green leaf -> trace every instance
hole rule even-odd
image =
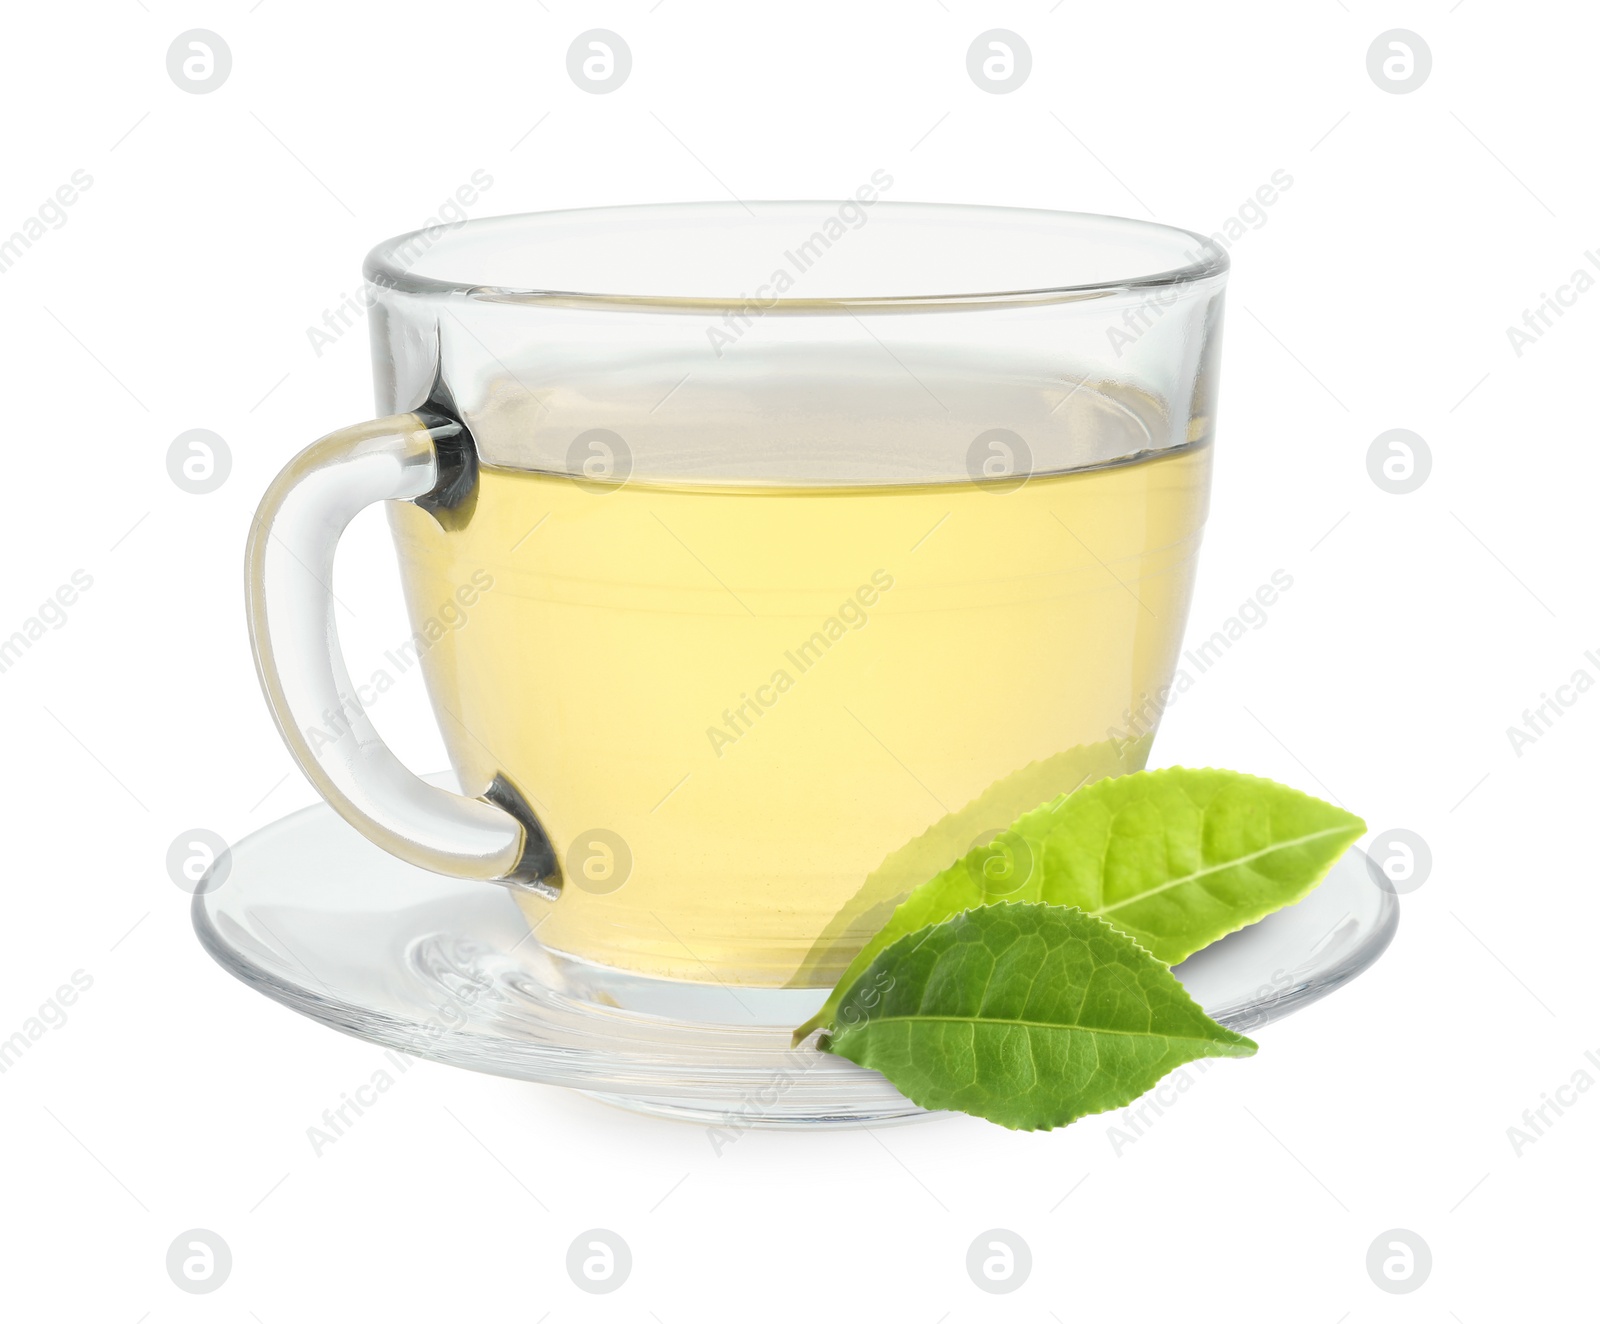
[[[882,951],[844,993],[840,1027],[819,1046],[886,1076],[906,1097],[925,1109],[964,1111],[1016,1130],[1048,1129],[1129,1103],[1177,1067],[1199,1057],[1249,1057],[1257,1045],[1207,1017],[1165,965],[1107,922],[1071,908],[1035,903],[1002,903],[971,910],[901,938]]]
[[[970,909],[1009,899],[1072,906],[1110,921],[1168,965],[1308,894],[1365,829],[1364,821],[1334,806],[1267,779],[1216,769],[1169,768],[1101,780],[1021,816],[1012,826],[911,892],[879,933],[867,941],[819,1013],[795,1032],[794,1043],[834,1020],[843,989],[854,983],[879,952],[903,935]]]

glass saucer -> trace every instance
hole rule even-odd
[[[194,897],[193,922],[203,946],[224,968],[254,989],[315,1020],[368,1041],[447,1064],[518,1079],[569,1086],[624,1107],[726,1127],[848,1125],[914,1117],[922,1113],[879,1075],[808,1047],[789,1049],[790,1031],[821,1005],[825,990],[751,989],[637,978],[563,958],[540,947],[508,892],[491,884],[454,880],[408,865],[371,844],[323,804],[287,816],[234,844],[224,882]],[[1246,1033],[1324,996],[1364,971],[1385,950],[1398,924],[1398,900],[1373,880],[1361,850],[1352,849],[1307,899],[1221,941],[1174,969],[1189,991],[1219,1022]]]

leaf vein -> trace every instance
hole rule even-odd
[[[1093,913],[1103,915],[1158,895],[1172,889],[1229,869],[1246,865],[1256,860],[1290,848],[1333,836],[1347,833],[1351,830],[1349,825],[1340,825],[1286,841],[1274,843],[1257,851],[1169,880],[1157,886],[1110,904],[1103,904]]]
[[[974,1015],[938,1015],[918,1012],[910,1015],[886,1015],[874,1017],[841,1033],[841,1037],[862,1032],[872,1027],[900,1024],[911,1026],[924,1023],[955,1024],[976,1028],[980,1026],[1005,1026],[1033,1030],[1088,1034],[1097,1037],[1149,1038],[1171,1043],[1204,1043],[1227,1042],[1213,1038],[1164,1034],[1149,1030],[1121,1029]]]

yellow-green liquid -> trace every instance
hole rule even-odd
[[[645,975],[746,985],[830,985],[891,900],[1021,813],[1085,778],[1141,767],[1148,743],[1113,739],[1131,710],[1171,680],[1207,504],[1211,450],[1203,444],[1120,465],[1034,479],[1011,491],[985,483],[855,488],[750,488],[581,484],[568,477],[483,468],[474,499],[444,527],[408,503],[392,509],[411,611],[419,631],[446,600],[472,599],[422,656],[450,755],[470,792],[503,773],[527,798],[553,840],[567,875],[558,901],[518,897],[545,947]]]

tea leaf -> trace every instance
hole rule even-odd
[[[1366,828],[1361,818],[1271,780],[1218,769],[1170,768],[1101,780],[1021,816],[1011,827],[911,892],[879,933],[867,941],[820,1012],[795,1032],[794,1043],[834,1019],[842,994],[880,952],[901,936],[973,908],[1008,899],[1072,906],[1110,921],[1168,965],[1306,895]]]
[[[882,1074],[921,1108],[962,1110],[1016,1130],[1050,1129],[1131,1102],[1176,1067],[1200,1057],[1243,1057],[1254,1053],[1256,1044],[1209,1019],[1164,964],[1106,921],[1071,908],[1034,903],[1000,903],[965,912],[899,939],[881,952],[843,994],[844,1022],[818,1046]]]

